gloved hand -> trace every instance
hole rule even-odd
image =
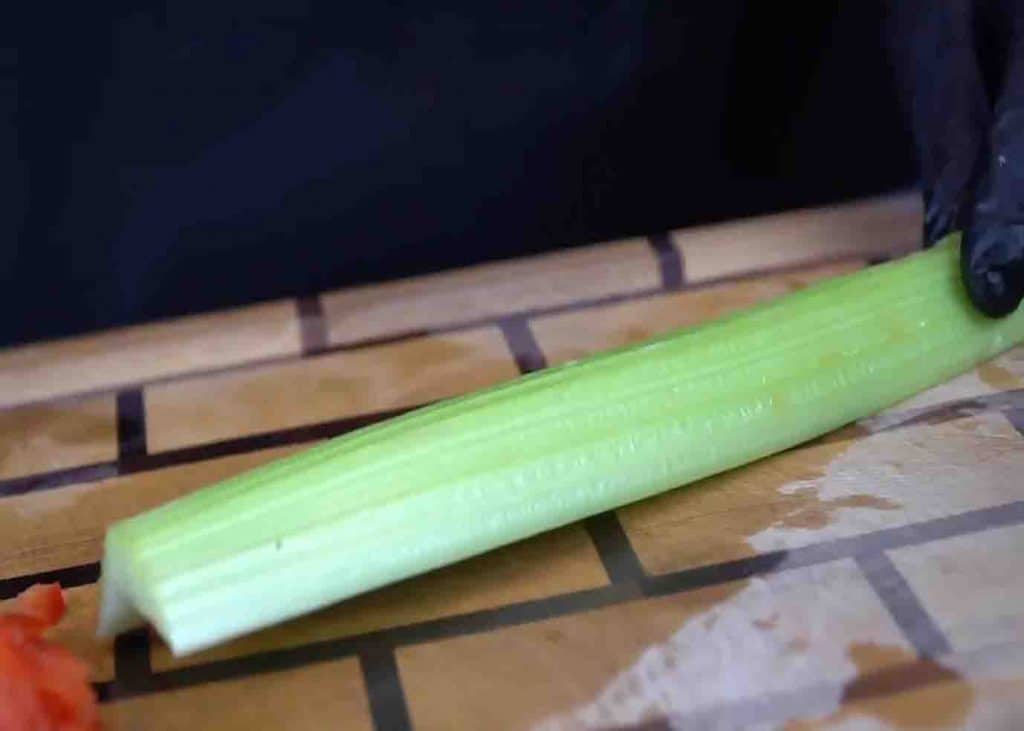
[[[962,267],[963,280],[975,307],[990,317],[1002,317],[1016,310],[1024,294],[1024,0],[892,0],[888,39],[900,86],[909,112],[921,170],[925,210],[925,239],[928,246],[951,231],[963,230]]]

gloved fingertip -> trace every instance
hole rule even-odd
[[[933,199],[928,201],[925,208],[923,226],[924,248],[930,248],[950,233],[960,228],[959,215],[957,208],[944,203],[940,203]]]
[[[1016,310],[1024,297],[1024,225],[1014,224],[980,228],[971,227],[966,231],[961,249],[961,270],[965,287],[974,306],[985,315],[994,318],[1005,317]]]

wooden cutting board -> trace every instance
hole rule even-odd
[[[0,600],[39,580],[59,580],[69,591],[70,615],[55,635],[90,662],[109,729],[324,729],[825,728],[1014,727],[1024,715],[1024,586],[1017,567],[1024,544],[1024,347],[870,419],[770,459],[366,596],[194,656],[174,659],[158,639],[143,631],[103,643],[93,637],[102,536],[111,522],[318,441],[429,401],[513,378],[518,374],[705,320],[916,249],[921,215],[914,197],[898,196],[614,242],[381,285],[346,290],[0,352]]]

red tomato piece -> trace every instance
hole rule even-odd
[[[49,584],[37,584],[22,592],[17,598],[16,613],[38,619],[47,627],[51,627],[57,624],[63,616],[66,610],[66,605],[60,585],[56,583]]]
[[[67,609],[59,584],[35,585],[18,596],[12,612],[0,616],[0,731],[98,731],[101,727],[96,696],[90,683],[88,667],[68,650],[44,638],[42,633],[60,621]]]

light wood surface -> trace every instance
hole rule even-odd
[[[435,330],[504,315],[513,312],[555,307],[627,293],[655,289],[659,286],[658,267],[643,239],[630,239],[478,266],[389,283],[327,293],[322,298],[330,344],[344,344],[403,334]]]
[[[863,263],[845,263],[817,266],[809,269],[691,290],[672,292],[635,300],[591,307],[584,310],[541,316],[531,321],[531,327],[549,363],[554,364],[581,358],[600,351],[635,343],[666,332],[695,325],[800,289],[813,282],[860,268]]]
[[[507,346],[496,327],[426,337],[255,368],[187,379],[144,388],[149,447],[154,452],[391,409],[413,406],[513,378],[518,372]]]
[[[796,570],[753,581],[739,581],[677,595],[629,602],[591,612],[583,617],[565,617],[402,649],[398,656],[402,680],[409,693],[412,717],[418,729],[473,728],[495,708],[502,708],[510,728],[527,728],[540,723],[549,728],[629,725],[663,704],[676,709],[717,705],[830,681],[837,684],[847,677],[846,648],[855,642],[869,642],[909,650],[896,627],[852,562],[840,562],[834,565]]]
[[[688,281],[694,284],[749,273],[852,256],[869,260],[876,257],[909,252],[919,247],[921,207],[917,196],[896,196],[816,209],[782,213],[775,215],[672,232],[673,242],[684,254]]]
[[[249,731],[275,731],[279,729],[314,731],[335,727],[356,730],[373,728],[358,664],[350,659],[271,674],[251,676],[237,680],[212,683],[108,704],[104,709],[103,720],[108,731],[175,731],[180,728],[195,731],[217,731],[221,729],[245,729]]]
[[[94,397],[66,399],[56,403],[38,404],[0,410],[0,479],[17,477],[94,463],[116,458],[118,450],[115,398],[109,394]]]
[[[1024,707],[1024,593],[1017,575],[1024,533],[1024,348],[1018,348],[891,409],[774,457],[356,599],[195,655],[175,659],[151,632],[103,642],[93,636],[103,532],[111,522],[403,409],[711,319],[917,247],[920,207],[909,194],[673,232],[389,283],[0,352],[0,600],[37,580],[59,580],[68,588],[69,616],[53,634],[90,663],[109,729],[675,729],[816,729],[1017,728]]]
[[[225,312],[202,315],[39,344],[32,344],[0,352],[0,407],[54,398],[64,395],[115,388],[191,372],[229,367],[250,362],[298,354],[300,350],[300,330],[294,303],[285,301],[257,305]]]
[[[34,492],[0,499],[0,579],[97,561],[101,556],[103,536],[109,523],[149,509],[206,485],[291,453],[297,447],[281,447],[116,477],[108,480]]]

